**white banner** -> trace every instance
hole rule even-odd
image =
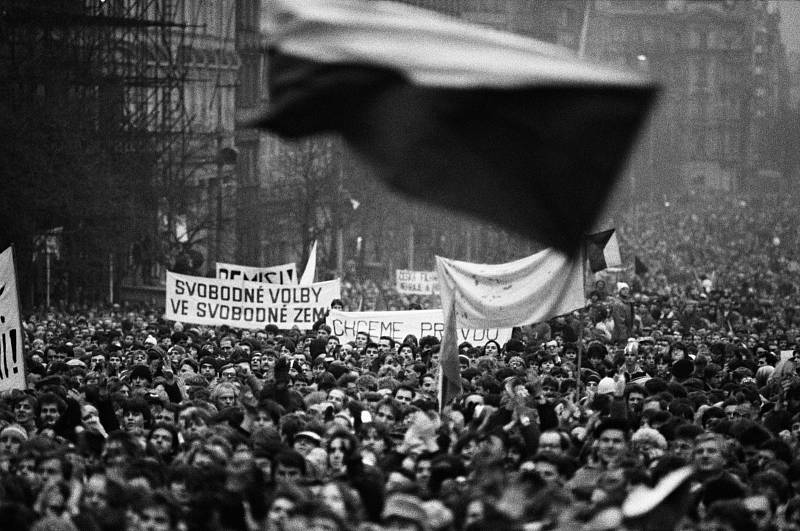
[[[435,336],[441,340],[443,328],[443,314],[442,309],[406,311],[344,312],[331,309],[326,323],[332,328],[332,334],[338,336],[342,342],[354,340],[357,332],[366,332],[375,343],[380,336],[387,336],[401,343],[407,335],[412,334],[419,339],[424,336],[431,335]],[[480,330],[464,329],[458,331],[458,342],[467,341],[474,346],[482,345],[491,339],[497,341],[501,346],[511,338],[511,328]]]
[[[585,303],[583,291],[583,268],[580,260],[571,258],[553,249],[546,249],[531,256],[506,264],[476,264],[436,257],[441,287],[442,306],[446,309],[452,307],[455,311],[456,325],[460,327],[510,327],[538,323],[583,307]]]
[[[268,267],[254,267],[232,264],[222,263],[218,262],[216,265],[216,278],[226,280],[241,280],[266,283],[271,284],[280,284],[284,285],[297,284],[298,280],[296,265],[293,263]]]
[[[24,390],[26,386],[23,356],[23,336],[19,306],[18,291],[12,248],[8,248],[0,254],[0,391],[6,391],[16,389]]]
[[[224,280],[190,276],[167,272],[165,318],[178,321],[212,326],[225,325],[242,328],[257,329],[271,323],[285,329],[297,326],[301,329],[310,329],[315,322],[323,317],[334,299],[340,298],[340,283],[339,279],[302,286],[296,285],[280,285],[238,280]]]
[[[438,276],[437,272],[432,271],[396,270],[396,289],[400,294],[419,295],[437,295],[439,292]]]

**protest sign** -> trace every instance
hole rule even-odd
[[[216,278],[226,280],[241,280],[286,285],[299,283],[295,264],[293,263],[268,267],[254,267],[216,262]]]
[[[412,295],[434,295],[439,293],[438,276],[436,271],[430,271],[396,270],[396,288],[398,293]]]
[[[441,340],[443,328],[443,313],[441,309],[431,310],[355,312],[346,312],[331,310],[326,322],[332,329],[332,334],[338,336],[342,342],[354,340],[357,333],[366,332],[375,340],[381,336],[387,336],[401,343],[407,335],[412,334],[419,338],[428,335],[433,335]],[[458,331],[459,342],[468,341],[474,346],[481,345],[493,339],[502,345],[511,338],[511,328],[482,330],[462,329]]]
[[[6,391],[16,389],[24,390],[26,385],[23,356],[23,342],[16,275],[12,247],[0,253],[0,391]]]
[[[172,320],[214,326],[226,324],[234,327],[254,329],[262,328],[271,322],[282,328],[290,328],[296,325],[301,329],[310,329],[315,322],[323,317],[334,299],[340,298],[340,280],[335,280],[302,286],[296,285],[281,285],[239,280],[224,280],[190,276],[167,272],[165,317]]]

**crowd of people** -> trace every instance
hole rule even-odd
[[[650,270],[600,276],[587,289],[587,307],[572,314],[517,328],[508,342],[458,346],[463,393],[451,403],[438,403],[439,338],[408,336],[402,341],[360,333],[352,343],[340,340],[323,321],[309,331],[196,326],[164,320],[159,309],[119,305],[34,311],[24,317],[26,387],[0,396],[0,528],[26,530],[371,530],[457,531],[486,529],[800,531],[800,381],[798,232],[792,227],[792,201],[781,198],[720,199],[712,204],[689,197],[657,209],[632,209],[618,225],[624,255],[638,257]],[[387,285],[350,283],[334,305],[356,311],[356,299],[384,299],[388,307],[436,307],[436,301],[403,300]]]

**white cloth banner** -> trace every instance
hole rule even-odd
[[[332,334],[338,336],[342,342],[354,340],[357,332],[366,332],[375,342],[381,336],[387,336],[401,343],[407,335],[412,334],[418,338],[431,334],[441,340],[444,326],[444,316],[441,308],[432,310],[353,312],[346,312],[335,310],[331,310],[326,322],[332,329]],[[501,329],[464,329],[458,330],[458,343],[466,341],[475,346],[482,345],[491,340],[497,341],[501,346],[510,339],[512,330],[508,328]]]
[[[13,256],[13,248],[8,248],[0,254],[0,391],[6,391],[15,389],[24,390],[26,385],[23,356],[23,337],[19,304],[17,281]]]
[[[519,326],[541,322],[556,316],[584,307],[583,282],[583,269],[580,260],[571,260],[565,255],[550,248],[528,257],[510,263],[493,265],[468,263],[437,257],[442,304],[445,311],[452,304],[455,312],[456,326],[464,328],[495,328]]]
[[[396,272],[396,289],[398,293],[412,295],[437,295],[439,291],[438,274],[434,271],[418,271],[397,269]]]
[[[292,263],[267,267],[255,267],[223,263],[218,262],[216,265],[216,278],[226,280],[241,280],[274,284],[279,284],[286,285],[298,283],[296,264]]]
[[[212,326],[225,325],[242,328],[257,329],[271,323],[286,329],[297,326],[301,329],[310,329],[316,321],[323,318],[333,300],[341,297],[339,279],[302,286],[296,285],[280,285],[240,280],[224,280],[190,276],[167,272],[165,319]]]

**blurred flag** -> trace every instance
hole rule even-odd
[[[608,230],[586,236],[586,253],[590,269],[594,273],[607,269],[621,266],[622,262],[620,254],[618,241],[616,235],[615,229]]]
[[[643,261],[637,256],[635,256],[635,273],[638,277],[645,274],[648,273],[649,269]]]
[[[331,0],[271,0],[266,6],[261,30],[270,36],[269,107],[254,124],[291,138],[332,131],[341,133],[387,183],[413,197],[478,216],[570,254],[579,252],[582,238],[598,216],[656,92],[654,85],[639,75],[598,66],[577,58],[571,50],[516,35],[495,31],[407,5],[381,1]]]

